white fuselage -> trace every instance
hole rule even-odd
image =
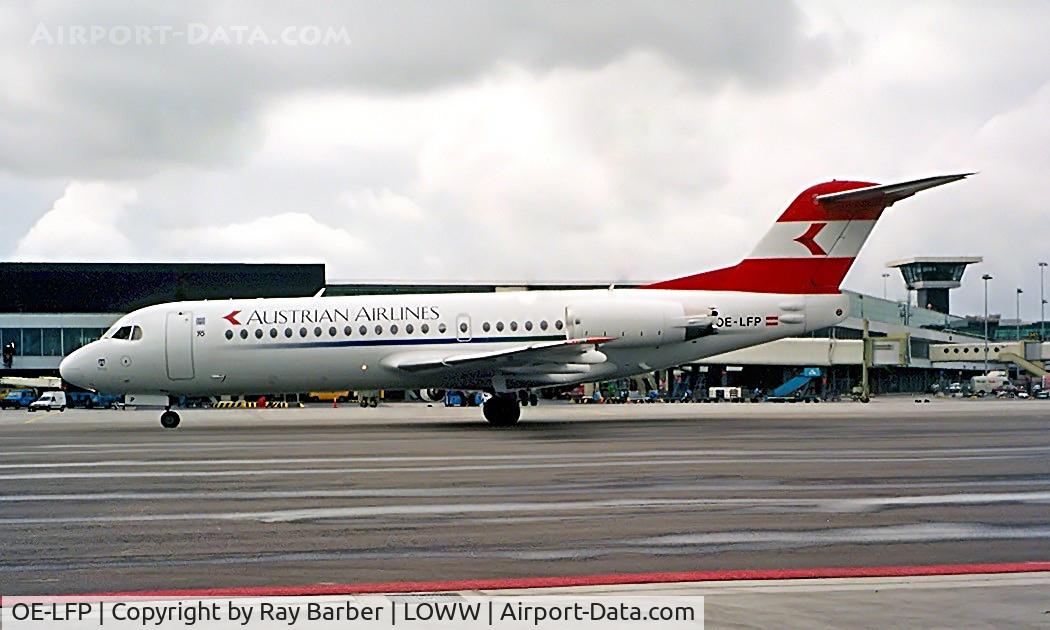
[[[846,317],[847,301],[842,295],[789,295],[719,291],[611,289],[582,291],[525,291],[488,293],[335,297],[179,302],[147,307],[124,316],[103,338],[76,351],[62,363],[62,376],[72,383],[107,393],[128,394],[212,395],[354,389],[491,388],[500,391],[612,379],[679,365],[693,360],[833,325]],[[602,361],[564,365],[548,362],[508,368],[499,359],[419,370],[402,370],[398,360],[480,354],[539,343],[597,335],[624,339],[601,344]],[[669,304],[687,316],[701,313],[709,323],[706,334],[684,340],[678,320],[636,321],[649,303]],[[598,305],[607,330],[581,330],[567,319],[578,305]],[[126,326],[139,326],[138,338],[112,338]]]

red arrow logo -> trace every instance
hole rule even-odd
[[[806,247],[813,256],[826,256],[827,252],[818,244],[814,240],[817,235],[826,227],[827,223],[814,223],[809,226],[806,232],[793,240]]]
[[[235,310],[224,316],[222,318],[226,320],[233,325],[242,325],[235,317],[242,311],[238,310]]]

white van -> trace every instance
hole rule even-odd
[[[971,380],[971,386],[974,393],[979,396],[983,396],[991,393],[1009,383],[1006,373],[1002,371],[991,371],[984,375],[974,376]]]
[[[743,401],[742,387],[709,387],[709,399],[716,402],[720,401],[739,402]]]
[[[50,412],[52,410],[65,411],[67,404],[66,395],[64,391],[47,391],[39,398],[30,404],[27,409],[30,413],[39,410],[45,410]]]

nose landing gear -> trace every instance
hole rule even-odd
[[[177,427],[181,421],[178,413],[169,409],[161,413],[160,420],[161,424],[164,428],[173,429]]]

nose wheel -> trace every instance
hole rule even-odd
[[[167,410],[161,414],[160,421],[162,426],[167,429],[174,429],[180,424],[180,418],[179,414],[171,410]]]

